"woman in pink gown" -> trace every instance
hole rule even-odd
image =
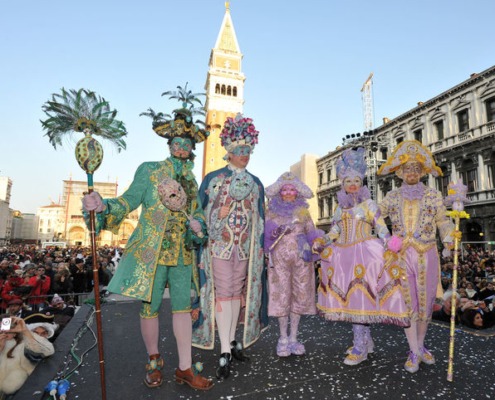
[[[400,247],[400,240],[392,239],[376,203],[371,199],[369,189],[362,185],[366,170],[363,147],[356,150],[349,149],[343,152],[342,157],[337,164],[337,173],[343,188],[336,194],[339,205],[333,215],[330,232],[315,242],[314,249],[321,250],[321,274],[317,306],[327,320],[352,322],[353,326],[353,344],[343,362],[348,365],[356,365],[367,359],[367,354],[374,352],[374,345],[370,332],[369,324],[376,323],[394,324],[400,326],[409,326],[409,320],[401,289],[401,269],[396,263],[384,263],[384,245],[388,244],[389,250],[398,251]]]

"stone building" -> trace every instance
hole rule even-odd
[[[63,189],[62,205],[64,212],[62,219],[61,234],[56,234],[60,241],[64,241],[71,245],[77,245],[90,246],[90,235],[89,231],[86,227],[82,213],[82,198],[87,189],[87,181],[75,181],[70,179],[64,180]],[[139,213],[137,209],[129,214],[126,220],[121,224],[118,235],[116,235],[109,231],[102,231],[97,239],[97,245],[125,246],[126,243],[137,224]],[[94,182],[94,190],[100,194],[103,198],[112,198],[117,197],[117,183],[103,182]]]
[[[444,176],[437,178],[428,175],[424,183],[440,190],[446,195],[448,182],[461,178],[468,187],[468,196],[471,201],[466,207],[466,211],[471,215],[471,219],[462,221],[463,240],[467,242],[482,242],[489,243],[495,240],[495,66],[483,71],[472,75],[466,80],[450,89],[427,101],[421,102],[414,108],[393,119],[384,118],[381,126],[369,132],[347,135],[343,139],[343,145],[332,151],[317,161],[318,179],[318,227],[328,230],[331,217],[336,204],[336,193],[341,186],[336,176],[335,163],[343,150],[349,147],[363,145],[367,150],[369,167],[367,176],[375,199],[379,202],[386,193],[401,184],[395,176],[376,177],[376,171],[397,144],[404,140],[419,140],[431,151]]]
[[[14,212],[10,207],[10,202],[12,186],[13,182],[9,177],[4,176],[0,176],[0,246],[6,245],[10,243],[12,232],[12,228]]]

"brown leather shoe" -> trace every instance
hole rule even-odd
[[[147,372],[144,381],[147,387],[152,388],[159,387],[163,383],[161,371],[164,365],[164,361],[159,354],[154,354],[149,357],[149,363],[146,364],[146,370]]]
[[[194,375],[192,368],[186,369],[188,370],[183,371],[177,368],[175,372],[175,379],[177,383],[182,384],[186,383],[191,387],[198,390],[208,390],[212,388],[213,384],[212,380],[202,377],[199,373]]]

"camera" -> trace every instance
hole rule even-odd
[[[11,318],[3,318],[1,324],[0,330],[3,331],[7,331],[11,329]]]

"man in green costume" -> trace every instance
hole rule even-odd
[[[191,101],[191,92],[181,91],[171,97],[181,99],[184,107],[174,111],[174,120],[167,120],[162,113],[156,114],[151,110],[144,115],[153,116],[153,128],[158,135],[167,138],[171,156],[160,162],[146,162],[140,165],[129,188],[122,196],[112,199],[102,199],[95,191],[83,198],[84,211],[97,211],[97,231],[104,229],[117,233],[121,223],[130,212],[142,205],[142,210],[138,224],[128,242],[118,268],[108,287],[109,291],[142,300],[140,315],[142,337],[149,356],[144,383],[149,387],[159,387],[163,382],[161,372],[164,362],[159,353],[159,322],[158,317],[165,287],[169,286],[173,317],[173,330],[178,349],[179,365],[175,372],[175,381],[181,384],[185,383],[196,389],[209,390],[213,385],[210,379],[203,378],[197,370],[192,368],[191,343],[192,339],[191,288],[199,290],[197,265],[194,255],[194,247],[206,240],[206,227],[204,215],[198,199],[198,185],[192,172],[195,144],[203,141],[209,133],[192,123],[193,107]]]

